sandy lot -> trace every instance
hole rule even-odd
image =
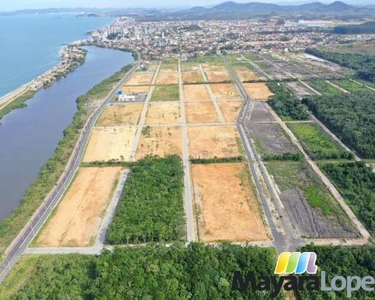
[[[170,84],[168,85],[178,84],[178,73],[175,71],[163,71],[165,72],[160,71],[157,79],[156,84]]]
[[[126,161],[130,159],[131,151],[133,146],[135,134],[137,129],[136,126],[122,126],[102,128],[94,128],[87,148],[84,157],[83,162],[102,161],[107,161],[113,159],[124,160]]]
[[[205,85],[198,84],[200,85],[185,85],[183,86],[184,94],[184,100],[187,101],[198,101],[211,100],[210,96]]]
[[[215,110],[215,108],[212,102],[187,102],[186,104],[185,102],[186,118],[188,123],[218,123],[219,119]]]
[[[188,128],[189,140],[189,148],[190,156],[194,158],[211,158],[216,157],[220,158],[229,157],[233,157],[241,155],[237,142],[236,138],[239,136],[234,125],[232,126],[206,126],[190,127]]]
[[[106,108],[100,117],[96,125],[99,126],[112,126],[128,124],[138,124],[138,123],[143,106],[143,103],[128,103],[126,104],[117,104],[110,107]]]
[[[243,102],[241,101],[219,101],[218,104],[221,111],[223,115],[226,122],[234,122],[236,121],[241,108]]]
[[[243,66],[236,66],[238,67],[234,67],[239,77],[242,82],[247,81],[258,80],[259,78],[256,74],[247,68]]]
[[[160,70],[161,72],[176,71],[178,70],[177,64],[175,64],[163,63],[161,66]]]
[[[156,155],[163,157],[169,154],[176,154],[182,157],[182,132],[181,127],[174,127],[160,126],[150,127],[148,126],[143,129],[136,154],[137,161],[147,155],[151,154]]]
[[[243,85],[247,92],[250,97],[251,98],[255,100],[268,100],[268,98],[272,95],[273,95],[265,83],[244,83]]]
[[[122,87],[122,91],[125,93],[141,93],[143,92],[148,93],[150,89],[150,86],[126,86],[126,85]]]
[[[241,98],[237,91],[236,87],[232,84],[211,84],[210,87],[213,93],[214,93],[218,100],[241,100]]]
[[[153,125],[162,124],[178,124],[181,122],[180,107],[179,102],[175,101],[171,101],[167,102],[158,102],[150,103],[147,114],[146,124],[148,125],[155,124]]]
[[[136,72],[129,80],[126,84],[127,85],[146,85],[151,84],[154,73],[152,72]]]
[[[181,66],[183,72],[197,71],[199,72],[200,70],[199,65],[195,63],[187,63],[183,62],[182,61]]]
[[[224,66],[218,66],[207,64],[202,64],[202,66],[209,82],[220,82],[229,81],[232,79],[231,78],[228,72]]]
[[[184,72],[183,75],[183,83],[198,83],[203,82],[203,77],[199,71],[191,71],[187,72]]]
[[[121,167],[116,167],[94,168],[81,168],[65,196],[64,196],[53,215],[36,240],[36,244],[41,247],[79,247],[90,246],[97,235],[99,230],[103,215],[107,208],[112,196],[114,186],[119,178]]]
[[[246,165],[241,163],[227,164],[192,165],[192,173],[197,219],[198,217],[198,229],[199,239],[204,242],[227,241],[245,242],[248,241],[268,241],[267,230],[262,220],[258,207],[257,200],[250,186],[250,179],[246,171]]]

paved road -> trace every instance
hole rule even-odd
[[[90,116],[82,130],[81,134],[65,170],[58,182],[29,221],[6,251],[7,256],[0,265],[0,283],[2,282],[13,267],[23,254],[25,250],[43,225],[66,191],[74,177],[78,169],[92,130],[97,120],[107,105],[109,101],[115,97],[117,91],[128,79],[138,67],[140,64],[140,58],[128,73],[124,77],[112,90],[103,101],[96,111]]]
[[[180,59],[178,64],[179,82],[180,101],[181,119],[182,127],[183,149],[183,155],[184,177],[184,204],[186,216],[187,234],[187,241],[192,242],[197,240],[196,225],[194,215],[193,202],[192,198],[193,192],[192,194],[193,189],[191,185],[190,164],[189,158],[188,139],[188,129],[186,119],[185,109],[184,102],[183,83],[182,76],[181,64]]]

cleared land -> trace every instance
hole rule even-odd
[[[162,72],[177,71],[178,67],[177,69],[177,64],[167,63],[163,63],[161,66],[160,71]]]
[[[205,85],[185,85],[183,86],[184,94],[184,100],[187,101],[200,101],[211,100],[210,96]]]
[[[188,103],[185,103],[187,123],[214,123],[219,122],[219,119],[216,113],[215,108],[212,102],[186,102]]]
[[[141,72],[137,73],[137,71],[129,80],[126,84],[127,85],[146,85],[151,84],[154,73],[150,72]]]
[[[259,79],[259,78],[254,72],[250,70],[246,67],[242,66],[236,66],[234,68],[237,73],[239,77],[242,82],[247,81],[255,81]]]
[[[203,82],[203,78],[200,72],[198,71],[190,71],[186,72],[183,72],[183,83],[199,83]]]
[[[179,87],[176,85],[172,85],[170,86],[157,86],[154,91],[152,96],[151,101],[178,101],[179,99]]]
[[[236,121],[242,105],[242,101],[219,101],[218,104],[219,107],[226,122],[234,122]]]
[[[268,109],[265,104],[265,102],[255,102],[254,104],[252,113],[250,117],[250,122],[267,122],[271,121],[271,122],[275,121],[275,119]]]
[[[256,197],[250,187],[250,178],[245,164],[239,163],[233,163],[229,164],[224,164],[192,165],[192,173],[197,219],[198,217],[198,227],[199,239],[204,242],[227,241],[236,241],[240,242],[253,241],[264,241],[269,240],[266,229],[263,223]]]
[[[103,215],[111,199],[114,188],[116,183],[119,178],[121,167],[113,167],[97,168],[91,167],[89,168],[83,168],[79,169],[78,173],[69,189],[50,219],[37,238],[36,245],[40,247],[79,247],[90,246],[95,238],[99,230]]]
[[[255,100],[268,100],[269,97],[273,95],[273,93],[269,90],[268,86],[264,83],[245,83],[243,85],[247,92],[250,97],[251,98]]]
[[[210,87],[212,91],[215,95],[218,100],[240,100],[241,98],[237,91],[234,84],[211,84]]]
[[[208,64],[203,64],[202,66],[209,82],[226,82],[231,81],[231,78],[228,72],[224,66]]]
[[[143,92],[148,93],[150,89],[150,86],[126,86],[126,85],[122,87],[122,91],[125,93],[141,93]]]
[[[295,81],[291,82],[287,82],[286,84],[289,89],[292,90],[296,97],[297,97],[300,99],[304,97],[305,96],[312,96],[316,95],[314,92],[298,81]]]
[[[159,102],[155,103],[150,103],[147,114],[146,123],[147,125],[156,124],[178,124],[181,122],[180,107],[179,102]]]
[[[138,123],[143,106],[143,103],[129,103],[125,104],[119,104],[113,105],[105,109],[97,122],[97,126],[112,126],[128,124],[138,124]]]
[[[160,71],[157,79],[156,84],[163,84],[174,85],[178,84],[178,73],[175,71]]]
[[[189,127],[188,131],[189,137],[190,156],[193,158],[214,158],[215,156],[219,158],[232,157],[239,156],[241,155],[237,141],[239,137],[235,126],[198,126],[196,127]]]
[[[113,159],[118,160],[124,160],[126,161],[130,159],[131,152],[134,141],[135,134],[137,129],[136,126],[130,126],[120,126],[104,128],[94,128],[87,148],[84,157],[83,162],[102,161],[108,161]]]
[[[138,160],[148,155],[157,155],[161,157],[171,154],[176,154],[182,157],[182,131],[180,127],[168,127],[164,126],[156,127],[151,127],[147,126],[143,128],[141,137],[139,142],[138,147],[136,154],[136,159]]]

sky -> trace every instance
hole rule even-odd
[[[35,9],[57,7],[114,7],[118,8],[135,7],[148,7],[152,8],[159,7],[180,7],[212,5],[227,1],[227,0],[172,0],[163,0],[159,1],[151,0],[139,0],[135,1],[123,0],[18,0],[8,1],[0,0],[0,11],[11,11],[23,9]],[[318,1],[316,0],[286,0],[282,1],[274,0],[235,0],[235,2],[264,2],[279,3],[283,2],[288,3],[295,3],[297,4]],[[370,3],[375,4],[375,0],[364,0],[360,1],[352,0],[343,0],[344,2],[354,4],[359,2],[362,4],[368,4]],[[322,0],[321,2],[334,2],[332,1]]]

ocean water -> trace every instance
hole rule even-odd
[[[10,92],[45,72],[55,65],[59,60],[59,51],[63,44],[67,44],[74,41],[87,38],[87,32],[91,31],[97,28],[102,28],[114,21],[110,18],[101,18],[79,17],[72,15],[63,14],[61,15],[38,15],[0,16],[0,97]]]

